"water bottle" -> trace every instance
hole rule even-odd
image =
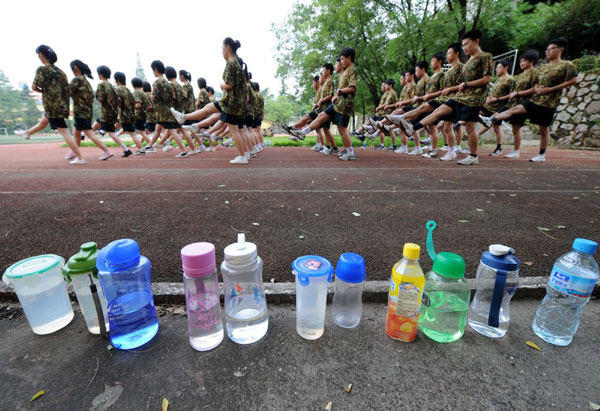
[[[245,235],[241,232],[238,236],[238,242],[227,246],[224,251],[225,257],[221,267],[225,289],[225,313],[227,333],[230,339],[239,344],[250,344],[259,340],[266,334],[268,327],[268,317],[265,293],[264,293],[262,277],[263,261],[257,254],[257,248],[255,244],[245,241]]]
[[[341,327],[346,328],[353,328],[359,325],[362,314],[362,294],[366,277],[366,268],[364,258],[358,254],[352,253],[345,253],[340,256],[337,264],[335,272],[336,277],[334,287],[335,291],[332,304],[333,318],[335,323]]]
[[[470,286],[465,277],[465,262],[463,258],[455,253],[445,252],[436,253],[433,244],[432,233],[436,226],[435,221],[430,221],[426,224],[429,231],[427,242],[428,253],[433,260],[433,268],[425,275],[425,285],[422,300],[422,306],[418,324],[421,331],[427,336],[435,341],[442,343],[454,342],[462,337],[465,329],[471,291]]]
[[[472,329],[483,335],[494,338],[499,338],[505,335],[509,326],[510,314],[509,308],[511,299],[518,287],[520,261],[514,254],[516,250],[503,245],[495,244],[489,246],[489,250],[483,253],[479,265],[476,276],[476,292],[470,307],[468,317],[468,323]]]
[[[111,242],[98,253],[97,262],[98,275],[104,296],[106,304],[110,329],[110,342],[116,348],[124,350],[137,348],[150,341],[157,334],[159,326],[152,294],[150,261],[145,257],[140,255],[139,246],[133,239],[124,239]]]
[[[578,238],[574,241],[572,250],[557,259],[551,273],[546,289],[547,293],[538,308],[532,326],[535,333],[541,338],[547,342],[555,345],[566,346],[571,342],[578,328],[582,308],[589,300],[599,276],[599,266],[593,257],[598,247],[598,243],[586,239]]]
[[[182,263],[184,272],[183,276],[188,322],[189,340],[192,347],[198,351],[207,351],[213,349],[221,343],[224,336],[220,303],[218,276],[215,261],[215,249],[214,244],[203,242],[188,245],[181,250]]]

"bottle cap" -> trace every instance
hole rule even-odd
[[[416,244],[412,243],[405,243],[404,246],[403,251],[403,255],[405,258],[414,259],[418,259],[420,256],[420,246]]]
[[[225,260],[230,264],[237,265],[245,265],[249,263],[257,257],[257,246],[253,243],[245,241],[245,234],[241,232],[238,236],[238,242],[231,244],[224,249]]]
[[[139,262],[140,258],[140,253],[138,243],[131,239],[123,239],[114,241],[107,246],[107,251],[105,257],[106,262],[108,267],[113,268],[120,268],[130,266]]]
[[[185,274],[191,277],[203,277],[213,272],[216,266],[215,261],[215,247],[213,244],[206,242],[200,242],[186,245],[181,251],[182,264]]]
[[[297,278],[298,282],[303,286],[307,286],[310,282],[310,278],[326,276],[328,282],[332,282],[333,267],[330,261],[323,257],[314,255],[308,255],[297,258],[292,264],[293,273]]]
[[[463,258],[459,255],[454,253],[446,252],[441,252],[437,254],[433,264],[433,271],[438,274],[444,277],[457,279],[464,277],[465,271],[465,262]]]
[[[64,263],[64,260],[60,256],[48,254],[50,255],[42,255],[22,260],[10,266],[5,272],[3,277],[3,281],[17,279],[22,279],[22,278],[44,273],[54,268],[58,265]]]
[[[349,283],[360,283],[365,281],[366,277],[366,267],[364,258],[358,254],[352,253],[343,253],[339,258],[335,269],[336,279]]]
[[[596,253],[598,246],[599,245],[595,242],[587,239],[580,238],[578,238],[574,240],[573,247],[576,251],[578,251],[592,255]]]
[[[79,252],[71,257],[62,269],[62,272],[68,282],[72,281],[71,280],[70,276],[89,273],[95,274],[97,273],[96,262],[98,254],[98,248],[96,242],[89,242],[82,245]]]
[[[506,246],[498,244],[495,244],[490,246],[488,251],[484,252],[481,259],[482,263],[493,269],[507,271],[517,271],[521,262],[514,254],[515,250]]]

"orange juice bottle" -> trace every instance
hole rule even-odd
[[[394,265],[390,282],[386,320],[386,333],[393,339],[409,342],[414,340],[416,336],[424,286],[425,284],[425,278],[418,261],[420,254],[420,246],[412,243],[405,243],[403,251],[403,258]]]

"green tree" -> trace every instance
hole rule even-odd
[[[0,128],[7,128],[11,133],[23,120],[22,116],[23,114],[23,105],[21,93],[12,86],[8,78],[1,69],[0,71]]]
[[[288,95],[281,95],[275,99],[269,94],[266,96],[265,96],[264,119],[275,124],[288,122],[295,114],[295,106],[294,104]]]

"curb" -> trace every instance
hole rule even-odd
[[[153,296],[156,304],[185,304],[185,299],[183,283],[177,282],[165,282],[161,283],[153,283]],[[518,289],[513,298],[518,299],[539,299],[545,296],[548,277],[527,277],[519,279]],[[264,283],[264,288],[268,303],[283,304],[295,303],[295,282],[279,283],[268,283]],[[366,281],[363,293],[363,302],[386,302],[388,293],[389,281]],[[0,282],[0,301],[17,301],[18,299],[12,288]],[[328,287],[328,300],[330,303],[334,292],[333,282]],[[471,287],[473,297],[476,283],[475,279],[467,279]],[[596,285],[593,295],[600,298],[600,285]],[[68,287],[71,300],[77,301],[71,286]],[[224,290],[223,283],[219,283],[221,298],[223,300]]]

